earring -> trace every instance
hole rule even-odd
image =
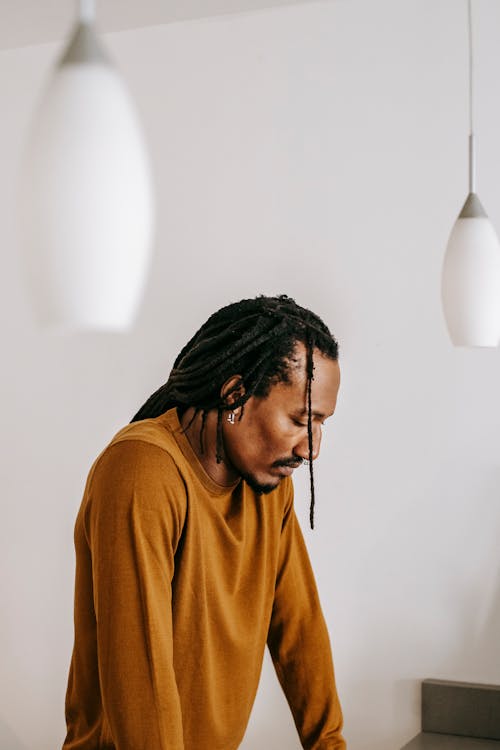
[[[227,420],[230,424],[234,425],[235,423],[235,413],[236,412],[232,411],[228,414],[227,419]]]

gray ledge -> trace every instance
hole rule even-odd
[[[427,732],[434,732],[464,736],[474,738],[500,740],[500,686],[496,685],[479,684],[436,680],[424,680],[422,684],[422,731]]]
[[[488,740],[450,735],[423,732],[417,736],[402,748],[402,750],[500,750],[500,741]]]

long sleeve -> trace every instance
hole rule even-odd
[[[346,746],[342,734],[342,715],[336,689],[329,637],[319,601],[316,585],[302,534],[293,509],[292,497],[285,513],[281,538],[280,554],[273,609],[268,637],[268,645],[278,677],[292,712],[304,750],[344,750]]]
[[[113,747],[117,750],[184,750],[181,709],[173,665],[171,591],[175,551],[181,535],[185,516],[186,494],[185,487],[170,456],[160,448],[133,440],[124,440],[110,447],[97,462],[87,488],[88,500],[81,510],[81,545],[88,544],[92,580],[98,681],[105,726],[100,729],[99,747]],[[75,609],[75,636],[78,641],[89,640],[89,613]],[[71,674],[67,700],[68,725],[71,725]],[[88,596],[78,596],[79,567],[77,542],[77,601],[88,601]],[[81,694],[82,686],[77,685],[74,694]],[[79,674],[84,674],[85,665],[80,665]]]

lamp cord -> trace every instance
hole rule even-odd
[[[472,0],[468,0],[468,25],[469,47],[469,193],[475,193],[475,177],[476,165],[475,140],[473,114],[474,106],[474,92],[473,88],[474,68],[473,45],[472,16]]]
[[[468,0],[468,24],[469,46],[469,113],[470,133],[472,136],[474,132],[473,123],[473,72],[474,68],[473,47],[472,18],[472,0]]]
[[[86,23],[92,23],[95,19],[95,4],[94,0],[77,0],[78,12],[78,17],[81,22]]]

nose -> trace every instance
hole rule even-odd
[[[312,445],[312,460],[315,460],[319,456],[322,434],[320,425],[314,425],[313,423],[312,428],[313,447]],[[309,443],[307,431],[303,438],[296,445],[293,451],[293,454],[305,460],[309,460]]]

